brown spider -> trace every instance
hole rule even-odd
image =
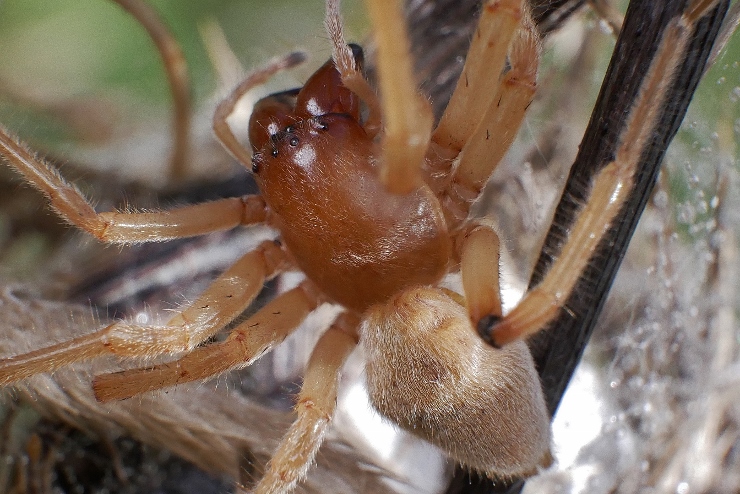
[[[0,132],[0,154],[48,198],[61,217],[105,242],[124,243],[167,240],[263,222],[279,231],[281,243],[266,242],[237,261],[192,304],[159,329],[120,321],[89,335],[0,361],[0,383],[7,383],[77,361],[108,354],[139,357],[185,354],[173,362],[97,377],[92,385],[99,401],[122,399],[150,390],[209,377],[252,362],[286,337],[312,311],[324,303],[339,303],[345,308],[317,343],[310,360],[296,407],[297,417],[268,466],[256,492],[288,492],[305,475],[323,439],[334,411],[340,367],[360,340],[365,348],[367,383],[372,403],[383,416],[446,450],[456,461],[492,477],[526,476],[549,463],[549,419],[533,363],[523,339],[549,324],[558,314],[609,225],[622,206],[642,150],[656,123],[657,112],[694,24],[715,2],[696,0],[668,26],[632,111],[613,162],[599,173],[561,253],[543,281],[506,315],[502,313],[499,282],[499,239],[493,228],[468,216],[471,207],[511,143],[534,94],[539,47],[535,30],[522,0],[492,0],[485,4],[459,83],[439,124],[434,130],[428,102],[415,92],[399,2],[367,1],[378,44],[380,100],[363,77],[361,50],[344,42],[336,0],[328,0],[326,26],[333,45],[333,57],[298,91],[281,92],[261,100],[254,109],[249,128],[252,156],[237,140],[226,122],[240,96],[276,72],[302,61],[296,53],[275,61],[248,77],[218,108],[213,120],[216,134],[230,153],[253,171],[262,194],[149,213],[96,212],[78,190],[4,131]],[[248,307],[266,280],[288,269],[300,269],[307,278],[235,327],[224,342],[201,345]],[[439,286],[457,274],[462,280],[456,291]]]

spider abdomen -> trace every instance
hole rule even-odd
[[[366,354],[366,375],[370,399],[379,412],[404,428],[442,448],[455,459],[467,467],[495,477],[531,474],[551,461],[549,416],[531,355],[524,342],[517,342],[498,349],[485,345],[472,327],[466,309],[438,289],[419,287],[395,296],[385,305],[377,305],[366,313],[361,329],[361,337]]]

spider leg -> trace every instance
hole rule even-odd
[[[186,61],[179,44],[161,19],[156,10],[141,0],[112,0],[134,17],[146,31],[156,46],[164,65],[173,99],[174,109],[172,133],[174,147],[170,161],[170,173],[173,179],[180,180],[185,177],[190,148],[191,104],[191,91]]]
[[[229,335],[225,341],[196,348],[191,352],[178,360],[146,368],[128,370],[121,372],[101,375],[95,378],[93,385],[96,398],[103,402],[128,398],[143,392],[210,377],[234,368],[247,366],[283,340],[304,320],[307,315],[323,302],[319,293],[309,282],[304,281],[297,287],[275,298],[247,320],[237,326]]]
[[[283,250],[270,241],[262,243],[258,248],[244,256],[215,280],[190,306],[170,319],[164,327],[141,326],[122,321],[110,325],[97,332],[25,354],[0,360],[0,384],[6,384],[38,373],[51,371],[68,364],[82,360],[108,354],[137,357],[152,357],[164,354],[172,354],[189,351],[210,337],[245,310],[262,288],[264,281],[276,275],[286,267],[287,261]]]
[[[536,29],[529,16],[525,14],[521,19],[522,25],[516,30],[510,46],[509,57],[510,68],[501,79],[494,97],[476,128],[468,138],[462,150],[459,163],[442,194],[443,205],[457,220],[462,221],[467,218],[470,207],[476,199],[515,138],[526,112],[534,97],[536,85],[537,68],[539,64],[539,44]]]
[[[481,336],[496,347],[527,336],[543,328],[557,316],[612,221],[621,208],[631,188],[643,149],[651,137],[668,89],[673,82],[677,66],[684,54],[693,25],[714,2],[706,0],[694,0],[683,15],[672,20],[667,26],[629,117],[616,152],[615,159],[604,167],[595,177],[588,200],[578,215],[560,255],[540,284],[526,294],[520,303],[502,319],[478,327]]]
[[[0,126],[0,156],[19,172],[30,184],[46,195],[53,209],[66,221],[91,234],[103,242],[116,243],[131,243],[164,240],[199,235],[219,230],[226,230],[236,226],[262,222],[265,218],[265,204],[259,196],[250,196],[222,199],[206,203],[185,206],[164,211],[140,212],[109,212],[97,213],[91,204],[75,186],[65,181],[52,166],[39,158]]]
[[[460,152],[481,121],[490,106],[494,105],[511,40],[524,15],[524,2],[520,0],[497,0],[488,2],[483,6],[477,29],[473,37],[463,70],[446,110],[432,136],[432,141],[443,148],[455,150],[455,154]]]
[[[301,63],[307,58],[303,52],[293,52],[281,57],[275,58],[262,67],[254,71],[235,87],[228,96],[220,102],[215,111],[212,122],[214,133],[226,150],[239,162],[245,166],[250,167],[251,159],[251,154],[248,148],[242,145],[232,131],[227,121],[241,97],[250,90],[264,83],[277,72],[291,68]]]
[[[477,326],[480,320],[487,316],[500,318],[502,314],[499,265],[500,261],[500,243],[498,235],[493,228],[484,225],[474,224],[456,237],[456,244],[460,259],[460,266],[466,305],[473,325]]]
[[[297,417],[283,438],[277,450],[268,464],[267,471],[255,489],[255,494],[265,494],[291,492],[295,485],[304,478],[308,469],[314,461],[317,452],[322,443],[336,407],[337,393],[341,369],[346,359],[358,343],[358,328],[360,321],[356,315],[345,312],[339,315],[332,325],[320,338],[311,355],[295,409]]]
[[[381,145],[383,151],[380,172],[380,178],[388,190],[397,193],[409,193],[421,183],[421,166],[428,147],[433,119],[430,105],[417,91],[417,87],[413,75],[409,44],[401,2],[397,0],[390,2],[386,0],[367,0],[366,4],[375,32],[375,37],[378,48],[377,66],[381,97],[381,104],[385,127]]]

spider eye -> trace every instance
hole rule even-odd
[[[261,150],[275,135],[295,121],[294,110],[295,101],[298,91],[296,90],[290,90],[268,96],[257,102],[253,109],[249,125],[249,140],[255,152]]]
[[[294,147],[298,145],[299,141],[298,137],[292,137],[289,142],[290,146]]]
[[[273,148],[271,152],[271,154],[273,157],[277,157],[278,155],[278,150],[277,148]]]

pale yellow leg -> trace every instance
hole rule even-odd
[[[146,391],[158,389],[214,376],[234,368],[247,366],[286,338],[322,301],[321,296],[309,282],[303,282],[301,285],[277,297],[251,317],[233,330],[225,341],[196,348],[190,353],[178,360],[147,368],[130,370],[96,377],[93,383],[93,387],[97,400],[104,402],[128,398]]]
[[[174,108],[173,123],[173,150],[170,162],[170,174],[173,179],[178,180],[185,178],[190,149],[191,103],[191,91],[186,61],[179,44],[153,8],[143,0],[112,0],[139,21],[155,44],[164,64],[173,99]]]
[[[251,151],[239,142],[228,124],[227,119],[233,111],[240,98],[250,90],[264,83],[277,72],[291,68],[305,61],[306,55],[302,52],[294,52],[281,57],[275,58],[266,65],[249,74],[243,81],[232,90],[228,97],[221,101],[215,111],[212,122],[214,133],[226,150],[238,161],[243,165],[251,169]]]
[[[478,325],[480,320],[488,316],[492,316],[498,319],[502,316],[502,305],[500,287],[500,242],[498,236],[492,228],[482,225],[474,225],[458,236],[456,243],[460,259],[460,267],[467,309],[474,327]]]
[[[401,194],[410,192],[421,184],[421,167],[428,147],[433,121],[433,117],[430,105],[418,92],[414,77],[402,5],[400,0],[367,0],[366,4],[375,32],[375,37],[378,49],[377,65],[380,88],[382,111],[385,129],[381,143],[382,153],[380,177],[388,190]]]
[[[32,352],[0,360],[0,384],[6,384],[38,373],[51,371],[71,363],[108,354],[138,357],[152,357],[164,354],[175,354],[191,350],[214,334],[246,309],[261,289],[265,280],[274,276],[286,267],[286,257],[282,250],[272,242],[264,242],[254,251],[244,256],[214,281],[204,293],[192,304],[169,320],[164,327],[139,326],[121,320],[97,332]]]
[[[33,186],[42,192],[48,199],[53,209],[66,221],[91,234],[103,242],[116,243],[131,243],[157,241],[199,235],[242,225],[262,222],[265,218],[265,204],[259,196],[222,199],[207,203],[185,206],[167,211],[157,211],[141,213],[127,212],[109,212],[97,213],[91,204],[75,186],[65,181],[53,167],[38,157],[0,126],[0,157],[11,165]]]
[[[477,126],[463,147],[459,164],[443,195],[443,204],[451,215],[459,221],[466,220],[471,204],[475,201],[514,140],[523,120],[527,109],[534,98],[539,57],[539,41],[535,26],[526,14],[521,19],[522,24],[516,31],[510,46],[509,55],[510,68],[501,80],[494,97]]]
[[[561,253],[541,283],[527,294],[517,306],[498,323],[487,329],[480,328],[484,337],[497,347],[525,337],[543,328],[557,316],[606,232],[622,206],[632,187],[641,154],[651,137],[665,99],[666,91],[673,82],[677,66],[684,56],[693,24],[714,2],[703,0],[694,0],[687,10],[687,14],[671,21],[665,30],[662,39],[625,126],[614,161],[605,166],[595,177],[590,195],[584,207],[579,214]]]
[[[355,347],[359,339],[357,331],[360,321],[354,314],[342,313],[321,337],[312,352],[295,409],[297,417],[283,438],[277,450],[268,464],[266,473],[255,489],[255,494],[277,494],[291,492],[297,483],[302,480],[313,463],[327,431],[336,407],[337,394],[341,369],[346,359]]]
[[[496,0],[487,2],[483,7],[477,29],[473,36],[462,73],[446,110],[432,136],[432,140],[441,147],[461,151],[481,121],[497,93],[511,40],[524,14],[524,2],[520,0]]]

